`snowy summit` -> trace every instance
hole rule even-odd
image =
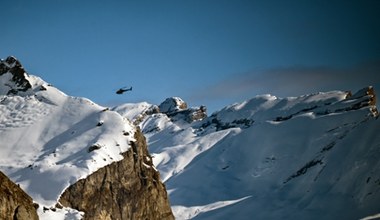
[[[13,57],[0,61],[0,170],[7,174],[12,180],[21,186],[41,207],[50,207],[55,205],[61,194],[67,187],[102,167],[122,159],[121,153],[130,148],[130,143],[133,139],[135,127],[119,114],[96,104],[87,99],[68,96],[36,76],[28,75],[23,69],[20,63]]]
[[[374,219],[380,215],[380,126],[374,87],[368,86],[357,92],[339,91],[322,92],[295,97],[281,98],[270,95],[260,95],[248,100],[230,105],[208,116],[206,106],[188,107],[186,102],[178,97],[168,98],[158,105],[145,102],[137,103],[127,103],[111,108],[102,107],[85,98],[70,97],[36,76],[28,75],[18,60],[12,57],[0,61],[0,170],[27,193],[38,206],[38,214],[41,219],[69,219],[92,218],[83,211],[87,204],[56,209],[62,196],[70,189],[84,197],[82,189],[91,184],[97,186],[92,181],[100,178],[101,189],[95,187],[95,194],[110,195],[108,200],[90,201],[96,205],[119,210],[114,213],[100,212],[95,219],[122,219],[128,211],[137,219],[146,214],[168,207],[158,218],[171,220],[174,216],[179,219]],[[137,142],[146,143],[140,131],[144,133],[151,155],[145,149],[139,148]],[[137,202],[127,206],[119,201],[135,197]],[[102,170],[103,176],[86,179]],[[135,179],[123,176],[127,171],[135,175]],[[140,206],[142,212],[138,214],[131,212]],[[112,183],[110,175],[121,177]],[[169,197],[173,215],[166,198]],[[161,181],[166,185],[167,192]]]
[[[340,91],[323,92],[296,97],[280,98],[270,95],[260,95],[246,101],[228,106],[202,119],[189,122],[177,115],[186,110],[172,107],[173,111],[167,111],[169,101],[163,101],[164,113],[145,111],[155,107],[147,103],[125,104],[114,109],[139,125],[147,138],[150,150],[154,157],[154,163],[159,170],[167,187],[173,211],[177,219],[357,219],[380,214],[380,138],[378,134],[380,127],[376,105],[376,96],[372,87],[367,87],[355,93]],[[172,98],[171,104],[179,98]]]

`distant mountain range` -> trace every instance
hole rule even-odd
[[[34,216],[31,209],[35,209],[40,219],[173,219],[265,219],[376,219],[380,212],[380,125],[374,89],[370,86],[356,92],[340,91],[324,92],[297,97],[281,98],[270,95],[261,95],[240,103],[230,105],[208,116],[206,106],[190,107],[179,97],[168,98],[159,105],[147,103],[128,103],[111,108],[100,106],[87,99],[68,96],[36,76],[28,75],[16,58],[10,57],[0,62],[0,170],[15,183],[4,189],[0,188],[0,210],[10,216],[0,216],[11,219],[15,216]],[[10,202],[3,198],[14,198],[6,193],[8,188],[24,190],[33,200],[32,204],[22,206],[14,199]]]

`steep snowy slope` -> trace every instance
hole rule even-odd
[[[29,75],[23,71],[21,64],[14,57],[10,57],[0,63],[0,169],[30,195],[40,207],[40,215],[44,206],[51,207],[55,205],[64,189],[78,180],[87,176],[100,168],[113,162],[124,158],[120,154],[130,148],[130,141],[134,140],[135,127],[117,113],[104,108],[84,98],[69,97],[37,77]],[[67,214],[78,215],[77,211],[67,210],[62,215]]]
[[[378,132],[380,128],[373,89],[368,87],[352,95],[348,92],[335,91],[288,98],[279,98],[269,95],[258,96],[250,100],[229,106],[204,119],[189,123],[179,118],[173,118],[171,114],[156,113],[146,114],[135,123],[140,125],[145,134],[154,157],[154,162],[167,186],[173,210],[178,219],[357,219],[380,213],[380,136]],[[127,104],[129,111],[122,106],[116,108],[121,114],[137,109],[146,109],[147,103]],[[132,120],[137,119],[128,114],[124,114]]]

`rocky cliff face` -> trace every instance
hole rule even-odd
[[[145,139],[141,132],[137,131],[135,135],[136,142],[131,143],[132,148],[126,152],[123,153],[124,159],[118,162],[115,162],[105,167],[100,169],[86,178],[79,181],[67,189],[62,195],[59,201],[63,206],[70,207],[85,212],[84,219],[110,219],[114,220],[121,219],[174,219],[169,203],[165,187],[160,180],[159,173],[153,166],[152,159],[148,152]]]
[[[33,220],[38,219],[36,208],[33,203],[32,198],[25,193],[22,189],[10,180],[10,179],[0,171],[0,219],[5,220]]]

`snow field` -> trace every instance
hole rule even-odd
[[[135,127],[118,113],[109,110],[94,103],[87,99],[68,96],[34,76],[28,76],[33,86],[32,91],[28,91],[24,94],[13,96],[0,95],[0,109],[1,113],[0,120],[0,169],[4,172],[25,191],[42,207],[53,207],[57,202],[61,193],[71,184],[82,178],[111,163],[122,159],[121,153],[129,149],[130,143],[134,138]],[[45,86],[47,90],[38,90],[39,86]],[[65,210],[64,215],[71,213]],[[44,215],[48,220],[50,215]]]
[[[154,163],[161,173],[161,177],[166,184],[174,214],[179,219],[358,219],[379,211],[377,205],[380,201],[380,161],[380,136],[376,135],[380,125],[371,112],[371,107],[352,108],[357,104],[366,101],[368,97],[359,96],[347,99],[347,92],[333,91],[332,92],[312,94],[298,97],[280,98],[269,95],[261,95],[246,101],[228,106],[201,121],[188,124],[178,121],[172,121],[166,114],[159,113],[147,117],[139,124],[146,135],[150,151],[154,157]],[[140,109],[138,102],[134,108]],[[225,201],[239,201],[229,203]],[[128,108],[133,108],[131,103]]]

